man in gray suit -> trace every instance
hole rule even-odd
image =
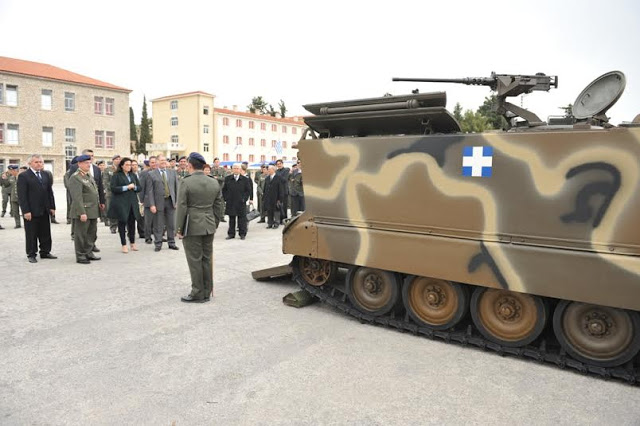
[[[157,161],[158,167],[148,172],[145,177],[144,191],[145,215],[147,204],[149,207],[149,212],[154,216],[153,223],[153,231],[155,247],[156,252],[161,250],[163,233],[166,226],[167,234],[167,240],[169,248],[175,250],[179,250],[175,243],[175,212],[177,200],[177,184],[178,180],[175,171],[169,168],[166,157],[162,155],[157,155]]]
[[[157,156],[151,156],[148,160],[148,168],[144,170],[140,173],[139,180],[141,184],[141,190],[139,193],[139,197],[144,206],[144,229],[145,243],[150,244],[152,243],[153,225],[156,220],[156,214],[152,214],[150,208],[150,199],[147,193],[147,182],[148,184],[149,173],[157,168]]]

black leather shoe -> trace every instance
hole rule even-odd
[[[28,257],[28,261],[31,263],[37,263],[37,261],[36,257]]]
[[[263,219],[264,220],[260,220],[256,223],[263,223],[267,222]]]
[[[54,219],[52,219],[51,222],[53,224],[59,224],[59,222],[58,222]]]
[[[57,256],[55,256],[49,253],[45,253],[47,254],[42,254],[40,255],[41,259],[57,259]]]
[[[0,217],[5,217],[6,212],[2,212],[2,213]]]
[[[228,240],[236,238],[233,236],[227,236],[225,239]]]
[[[272,227],[272,225],[269,225],[265,228],[267,229],[271,229]]]
[[[273,226],[272,229],[276,229],[280,226],[277,224]]]
[[[204,303],[209,301],[209,298],[197,299],[194,298],[190,295],[186,295],[188,296],[181,297],[181,301],[187,303]]]
[[[227,220],[223,218],[219,221],[222,222],[227,222]]]
[[[160,246],[156,246],[154,249],[155,252],[157,252],[161,251],[161,247]]]
[[[145,243],[147,244],[151,244],[152,242],[152,240],[150,239],[145,239]]]
[[[93,256],[87,256],[87,259],[91,261],[96,261],[101,260],[101,258],[97,256],[91,255]]]
[[[164,238],[163,237],[162,242],[167,242],[167,240],[168,239]]]
[[[90,261],[87,259],[77,259],[77,261],[75,262],[82,264],[90,264]]]
[[[168,248],[172,250],[179,250],[179,248],[175,245],[169,245],[169,247]]]
[[[92,249],[92,252],[100,252],[100,248],[99,250],[95,245]]]
[[[66,222],[68,226],[69,225],[71,224],[71,220],[69,219],[68,218]]]
[[[241,236],[240,238],[241,240],[245,240],[246,237],[245,236]]]

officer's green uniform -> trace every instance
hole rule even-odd
[[[89,173],[85,174],[79,169],[68,179],[68,185],[71,196],[71,211],[70,216],[73,220],[75,236],[74,241],[77,260],[89,259],[93,257],[92,252],[97,236],[97,220],[99,217],[99,199],[98,188],[94,180]],[[79,219],[82,214],[87,214],[87,221],[83,222]]]
[[[178,190],[176,217],[176,232],[183,235],[183,245],[190,272],[192,284],[191,297],[200,300],[209,298],[213,288],[213,242],[214,234],[219,223],[222,201],[222,193],[218,182],[210,176],[205,175],[202,171],[195,171],[194,173],[184,178]]]
[[[222,167],[213,167],[211,170],[211,176],[215,178],[220,186],[220,191],[223,188],[225,179],[227,175],[227,171]],[[224,215],[226,208],[226,204],[223,199],[219,214],[220,216],[220,221],[225,222]]]
[[[2,216],[6,215],[6,208],[10,198],[11,194],[11,188],[9,182],[11,176],[10,176],[9,172],[4,172],[0,177],[0,186],[2,186]]]
[[[177,178],[180,180],[189,175],[189,174],[186,169],[184,170],[182,170],[178,169],[176,173],[177,174]]]
[[[112,167],[107,167],[102,174],[102,178],[103,186],[105,193],[105,209],[100,212],[100,215],[104,221],[105,225],[109,225],[112,230],[117,229],[117,219],[108,218],[106,213],[109,209],[111,199],[112,195],[111,188],[111,180],[116,170]]]
[[[262,200],[264,192],[265,181],[268,176],[260,170],[256,172],[254,179],[257,187],[257,196],[258,200],[257,204],[258,206],[258,210],[261,216],[261,221],[264,222],[266,212],[263,205]]]
[[[19,202],[17,190],[17,176],[10,176],[10,180],[11,184],[10,188],[11,190],[10,196],[11,206],[11,215],[15,220],[15,228],[21,228],[20,213]]]

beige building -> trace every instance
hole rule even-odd
[[[129,96],[130,90],[84,76],[46,64],[4,57],[0,57],[0,171],[4,171],[8,164],[25,164],[29,154],[38,153],[43,155],[46,168],[54,172],[55,177],[60,178],[66,169],[68,162],[83,149],[92,148],[96,159],[111,159],[114,154],[126,155],[130,153],[129,110]]]
[[[214,121],[213,117],[214,95],[199,91],[157,98],[152,100],[153,135],[153,142],[147,145],[148,155],[164,154],[168,157],[187,155],[191,152],[201,152],[210,163],[212,161],[214,139],[213,134]]]

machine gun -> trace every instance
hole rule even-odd
[[[432,78],[400,78],[394,77],[391,81],[425,82],[456,83],[470,85],[481,85],[490,87],[496,93],[497,103],[494,107],[495,111],[500,114],[510,123],[512,118],[517,117],[523,118],[528,126],[538,126],[546,124],[535,114],[525,109],[506,101],[507,97],[517,96],[523,94],[531,93],[533,91],[549,91],[552,87],[557,88],[558,84],[558,80],[557,76],[547,76],[541,72],[534,75],[519,75],[497,74],[493,71],[490,77],[452,79]]]

